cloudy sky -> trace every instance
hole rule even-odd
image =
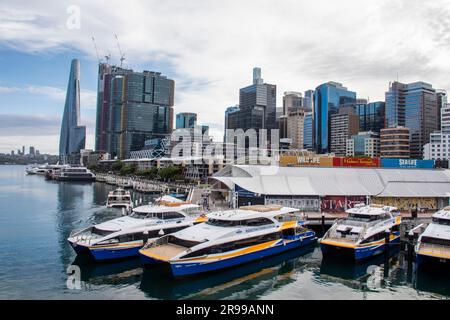
[[[253,66],[261,67],[264,80],[277,85],[279,107],[283,91],[306,91],[328,81],[339,81],[363,98],[369,97],[371,101],[382,100],[390,82],[398,77],[402,82],[425,81],[440,89],[450,89],[450,0],[431,1],[407,0],[277,0],[241,0],[91,1],[36,1],[0,0],[0,152],[8,152],[23,145],[34,145],[43,152],[57,153],[60,124],[71,59],[77,57],[81,62],[81,121],[88,126],[87,147],[93,147],[94,139],[97,60],[91,37],[95,36],[100,56],[111,54],[113,63],[118,63],[119,56],[114,34],[118,35],[121,46],[126,55],[125,66],[133,68],[160,71],[176,81],[175,112],[189,111],[198,112],[200,123],[210,125],[215,136],[220,137],[223,127],[224,109],[238,102],[238,89],[251,83]],[[79,28],[73,14],[78,8],[80,12]]]

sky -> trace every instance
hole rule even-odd
[[[124,66],[140,71],[145,70],[159,71],[175,81],[175,113],[186,111],[198,113],[198,123],[210,125],[210,131],[218,140],[222,135],[225,108],[238,103],[239,89],[251,84],[253,67],[260,67],[265,82],[277,85],[277,106],[281,108],[283,91],[308,91],[327,81],[340,82],[359,97],[374,101],[383,100],[390,81],[412,82],[423,81],[431,83],[435,88],[450,90],[450,0],[419,1],[415,0],[277,0],[232,0],[100,1],[46,1],[0,0],[0,152],[9,152],[25,146],[33,145],[43,153],[57,154],[60,128],[71,58],[79,58],[81,65],[81,123],[87,126],[87,148],[94,148],[95,118],[98,58],[92,40],[95,36],[100,59],[110,53],[110,63],[119,64],[119,52],[114,34],[118,36],[121,48],[125,55]]]

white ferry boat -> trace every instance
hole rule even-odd
[[[175,232],[198,223],[206,221],[206,217],[201,214],[200,210],[200,206],[169,197],[164,196],[150,205],[146,205],[134,208],[131,214],[89,227],[72,233],[68,239],[69,243],[78,254],[86,253],[90,253],[95,260],[106,260],[129,257],[138,255],[138,251],[144,244],[144,240],[158,238],[165,234]]]
[[[125,190],[121,188],[119,188],[109,192],[108,195],[106,206],[109,208],[124,208],[127,212],[131,209],[133,205],[130,192]]]
[[[323,255],[334,254],[349,256],[355,260],[362,260],[379,254],[385,251],[385,243],[386,231],[390,232],[389,241],[390,245],[397,245],[400,241],[400,233],[399,228],[402,221],[397,208],[388,206],[374,204],[368,205],[360,204],[346,211],[349,216],[345,219],[338,219],[325,234],[319,242]]]
[[[58,171],[54,177],[56,180],[61,181],[95,181],[95,174],[85,167],[63,167]]]
[[[419,266],[425,263],[436,262],[449,264],[450,258],[450,206],[448,206],[433,214],[431,223],[427,226],[425,230],[419,237],[415,249],[416,257],[416,261]]]
[[[169,265],[173,276],[182,276],[196,274],[230,267],[284,252],[288,250],[299,248],[314,243],[317,239],[314,232],[303,227],[303,223],[296,213],[298,209],[276,206],[264,206],[256,205],[243,207],[239,209],[215,212],[208,215],[208,221],[172,234],[150,241],[139,251],[141,260],[144,265],[148,265],[156,263],[164,263]]]

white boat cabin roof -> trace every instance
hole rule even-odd
[[[163,205],[145,205],[137,207],[133,209],[133,212],[141,213],[145,213],[170,212],[179,211],[187,209],[199,209],[200,207],[199,205],[190,203],[186,203],[182,202],[184,203],[167,203]]]
[[[433,218],[445,219],[450,220],[450,206],[446,206],[448,207],[445,207],[441,210],[433,214]]]
[[[274,206],[260,205],[254,205],[252,206],[245,206],[238,209],[214,212],[207,215],[208,219],[213,219],[233,221],[243,220],[256,218],[269,217],[269,218],[274,217],[280,215],[297,212],[300,210],[293,208],[285,207],[273,205]]]
[[[378,204],[373,204],[369,205],[357,205],[353,208],[346,210],[347,213],[362,215],[381,215],[386,213],[390,213],[393,211],[397,211],[396,207],[387,206]]]

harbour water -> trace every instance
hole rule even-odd
[[[450,277],[447,270],[436,271],[416,270],[415,265],[409,266],[402,253],[394,252],[388,261],[382,256],[359,265],[337,260],[323,259],[319,248],[314,247],[301,251],[295,251],[233,269],[186,279],[172,279],[164,268],[142,269],[138,258],[111,263],[94,263],[88,259],[76,256],[66,240],[72,230],[120,216],[120,211],[104,208],[107,193],[115,187],[100,183],[78,183],[47,181],[41,176],[25,176],[25,166],[0,166],[0,299],[448,299],[450,295]],[[147,196],[134,194],[146,202],[152,200]]]

